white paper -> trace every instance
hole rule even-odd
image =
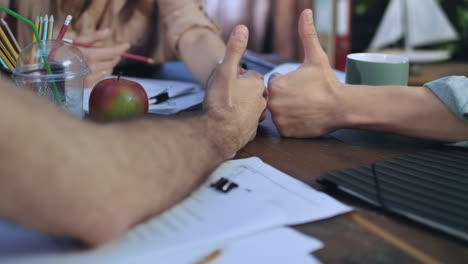
[[[200,85],[192,83],[176,81],[170,81],[151,79],[128,77],[121,77],[123,78],[137,82],[144,88],[149,98],[156,96],[162,93],[167,92],[169,96],[168,100],[162,103],[154,104],[155,100],[149,100],[149,112],[151,113],[167,115],[177,113],[197,105],[203,102],[205,91]],[[89,99],[92,89],[87,87],[84,91],[83,106],[85,111],[89,111]],[[116,78],[116,76],[110,76],[107,78]]]
[[[150,260],[160,263],[196,263],[216,250],[220,250],[218,256],[213,261],[213,263],[220,264],[257,263],[263,263],[276,264],[293,263],[297,264],[306,263],[321,263],[312,257],[311,253],[323,247],[323,243],[311,237],[289,228],[282,227],[258,233],[237,239],[218,246],[207,249],[202,248],[186,251],[180,254],[175,254],[155,259],[142,259],[141,263],[151,263]]]
[[[227,161],[215,171],[210,178],[213,181],[222,177],[227,178],[240,185],[241,188],[254,195],[260,200],[266,201],[271,204],[280,209],[288,217],[284,225],[295,225],[320,220],[351,211],[352,208],[341,203],[322,192],[317,191],[306,184],[262,162],[259,158],[254,157],[246,159]]]
[[[203,185],[182,202],[160,215],[155,217],[131,230],[119,240],[105,247],[95,250],[82,253],[59,255],[34,256],[34,263],[102,263],[106,261],[113,263],[134,263],[135,258],[158,258],[200,248],[214,248],[239,238],[276,227],[299,224],[323,219],[343,213],[349,212],[351,208],[264,163],[259,158],[250,158],[225,162],[213,173]],[[222,178],[235,183],[239,186],[226,194],[210,186]],[[10,263],[30,263],[30,258],[12,259]]]
[[[322,248],[323,244],[317,240],[299,233],[291,229],[282,228],[282,229],[273,230],[253,235],[246,238],[234,241],[222,249],[220,256],[216,259],[216,263],[220,264],[257,263],[281,264],[288,263],[303,264],[320,263],[310,255],[312,252]]]
[[[278,66],[266,74],[264,76],[264,83],[266,88],[268,85],[268,81],[270,76],[274,73],[286,74],[293,71],[297,69],[301,64],[297,63],[286,63]],[[340,71],[336,70],[333,70],[336,76],[340,82],[345,83],[345,79],[346,77],[345,72]]]

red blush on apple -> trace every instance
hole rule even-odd
[[[118,77],[102,80],[95,85],[90,96],[89,106],[90,118],[97,121],[113,121],[132,118],[142,115],[148,112],[148,97],[143,87],[139,83]]]

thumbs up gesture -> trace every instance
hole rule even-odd
[[[329,63],[328,58],[321,46],[314,26],[313,19],[312,10],[308,9],[301,14],[299,22],[299,33],[303,44],[305,56],[304,63],[296,70],[285,75],[274,74],[269,78],[268,93],[268,108],[272,114],[272,118],[281,135],[287,137],[317,137],[325,134],[345,125],[343,106],[340,102],[340,90],[343,89],[343,84],[338,81]]]
[[[223,152],[228,151],[226,158],[232,158],[237,151],[255,137],[259,120],[262,113],[266,108],[266,100],[264,97],[264,86],[263,75],[254,71],[247,71],[239,67],[241,59],[247,47],[248,35],[248,29],[242,25],[236,27],[233,31],[227,44],[226,53],[222,62],[214,72],[208,83],[204,105],[205,116],[209,118],[211,122],[207,122],[208,126],[206,130],[210,132],[214,131],[218,134],[211,138],[219,138],[219,133],[222,135],[223,142],[217,142]]]

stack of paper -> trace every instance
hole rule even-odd
[[[246,259],[255,259],[255,263],[267,263],[286,258],[298,258],[293,263],[314,263],[315,260],[307,254],[321,247],[321,243],[291,230],[281,227],[324,219],[343,213],[349,212],[351,208],[264,163],[258,157],[226,162],[217,169],[202,186],[185,200],[162,214],[134,228],[119,240],[105,247],[92,251],[64,255],[56,254],[19,258],[13,258],[3,263],[28,263],[32,260],[36,263],[104,263],[155,263],[155,260],[168,260],[163,263],[192,263],[215,250],[221,250],[218,263],[252,263]]]
[[[298,63],[286,63],[278,66],[269,72],[265,74],[264,79],[264,84],[266,88],[268,85],[268,81],[270,76],[274,73],[286,74],[295,70],[302,65]],[[344,72],[336,70],[333,70],[337,78],[340,82],[345,83],[346,74]]]

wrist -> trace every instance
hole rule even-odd
[[[401,124],[410,121],[414,114],[418,115],[417,104],[424,104],[423,95],[426,90],[422,87],[387,86],[345,85],[344,94],[344,101],[347,127],[352,128],[367,129],[383,131],[400,131]]]
[[[343,121],[344,127],[349,128],[364,128],[375,125],[378,120],[375,116],[375,111],[379,109],[373,104],[378,100],[373,93],[373,89],[380,89],[377,87],[373,87],[361,85],[357,85],[343,84],[343,88],[342,90],[341,97],[343,104]]]
[[[223,161],[233,158],[239,149],[240,149],[238,141],[233,129],[230,129],[230,125],[226,123],[223,117],[218,116],[215,114],[205,111],[199,118],[200,122],[199,123],[204,127],[200,128],[205,131],[204,135],[209,142],[211,146],[217,154]]]
[[[331,114],[326,118],[334,120],[331,124],[332,126],[327,128],[327,131],[333,131],[339,129],[346,128],[350,128],[357,125],[358,121],[356,117],[354,100],[356,100],[353,89],[352,85],[345,84],[339,82],[334,86],[333,93],[334,100],[333,102]]]

